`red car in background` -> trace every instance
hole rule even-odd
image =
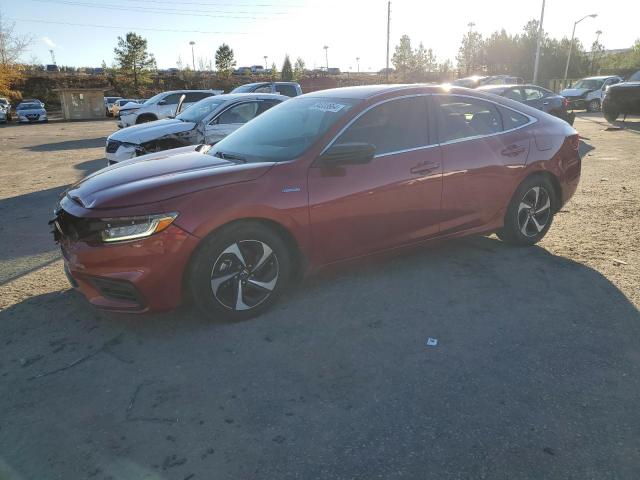
[[[378,85],[327,90],[300,96],[276,106],[215,145],[181,148],[135,158],[96,172],[67,190],[56,207],[55,234],[61,246],[69,279],[96,307],[120,311],[140,312],[173,309],[190,296],[205,314],[239,319],[254,316],[270,306],[296,274],[333,263],[438,239],[494,232],[504,241],[518,245],[533,245],[549,230],[554,215],[575,192],[580,176],[579,136],[568,123],[520,103],[469,89],[414,85],[402,86]]]

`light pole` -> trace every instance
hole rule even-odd
[[[539,60],[541,47],[543,36],[543,25],[545,4],[545,0],[543,0],[538,35],[534,67],[533,80],[534,85],[537,83],[539,64]]]
[[[359,63],[360,57],[356,57],[357,67],[357,72],[358,74],[360,70],[359,66]]]
[[[325,52],[326,61],[326,65],[327,73],[329,68],[328,65],[328,49],[329,47],[325,45],[323,48],[324,48]]]
[[[591,14],[583,17],[575,22],[574,23],[572,35],[569,50],[563,81],[563,86],[566,87],[566,83],[571,56],[574,40],[576,27],[579,23],[588,18],[596,18],[598,14]]]
[[[195,41],[190,41],[189,43],[191,47],[192,51],[192,63],[193,69],[195,72],[195,64],[194,49]]]
[[[265,69],[268,69],[268,65],[267,62],[268,56],[266,55],[262,58],[264,58],[265,64]]]
[[[473,28],[476,24],[473,22],[471,22],[466,25],[469,27],[469,33],[468,38],[469,42],[467,50],[468,55],[466,63],[466,74],[469,75],[471,71],[471,65],[470,65],[472,60],[471,53],[469,50],[469,46],[471,43],[471,36],[473,29]]]
[[[592,47],[592,53],[591,72],[594,73],[595,71],[595,60],[596,50],[599,46],[599,38],[602,33],[602,30],[598,30],[594,33],[596,33],[596,39]]]

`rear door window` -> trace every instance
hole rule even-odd
[[[542,98],[544,96],[542,92],[536,88],[528,87],[524,87],[523,90],[524,90],[525,98],[528,101],[538,100]]]
[[[435,95],[437,103],[436,115],[438,120],[438,129],[441,143],[498,133],[504,130],[501,116],[495,104],[480,99],[451,95]]]
[[[380,155],[393,153],[429,145],[428,130],[427,96],[417,96],[408,98],[389,101],[372,108],[361,116],[343,132],[334,144],[355,143],[364,143],[371,144],[376,147],[375,154]]]
[[[185,99],[185,103],[193,103],[208,97],[211,96],[211,93],[205,92],[189,92],[184,95],[186,95]]]
[[[524,99],[522,92],[520,88],[510,88],[503,92],[502,96],[520,102],[522,102]]]
[[[520,113],[510,109],[503,107],[498,107],[503,119],[504,130],[509,130],[517,128],[526,125],[529,121],[528,117]]]

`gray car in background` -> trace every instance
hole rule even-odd
[[[270,93],[284,95],[288,97],[294,97],[302,95],[302,90],[300,85],[295,82],[257,82],[255,83],[251,83],[240,86],[231,91],[231,93]]]

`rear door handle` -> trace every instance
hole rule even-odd
[[[413,174],[418,174],[425,175],[430,173],[440,168],[440,164],[435,162],[425,162],[417,165],[411,168],[410,171]]]
[[[514,144],[515,145],[510,145],[502,150],[501,153],[504,156],[511,157],[515,157],[525,152],[525,148],[523,146]]]

